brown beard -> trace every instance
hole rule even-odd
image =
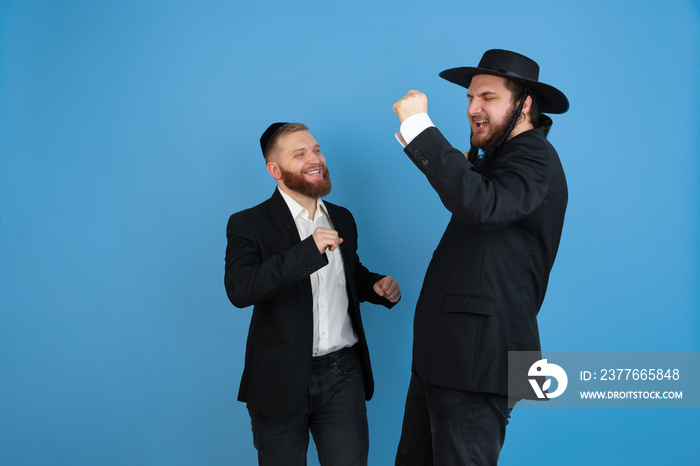
[[[331,192],[332,186],[330,178],[329,171],[325,165],[319,166],[323,171],[323,180],[317,183],[307,181],[304,177],[303,172],[297,173],[280,168],[282,179],[286,187],[306,197],[315,199],[324,197]]]
[[[517,103],[514,103],[514,105],[510,112],[506,116],[501,124],[495,126],[491,136],[480,140],[476,138],[472,130],[470,138],[471,145],[485,151],[495,146],[504,134],[507,129],[517,110]]]

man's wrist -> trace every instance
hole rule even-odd
[[[396,136],[399,141],[404,147],[411,143],[415,138],[427,128],[435,126],[429,117],[427,113],[418,113],[407,118],[401,123],[400,132]],[[399,137],[400,134],[401,140]]]

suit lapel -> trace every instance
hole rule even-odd
[[[270,199],[275,210],[279,216],[285,232],[293,245],[298,244],[301,240],[295,223],[288,206],[277,188]],[[342,216],[336,206],[328,202],[324,202],[325,207],[333,227],[338,233],[341,238],[345,238],[345,233],[352,229],[348,226],[343,215]],[[346,282],[354,300],[357,301],[355,286],[350,286],[354,281],[352,274],[352,264],[350,254],[355,252],[350,246],[345,247],[341,244],[339,247],[344,265],[344,271],[346,278]]]
[[[272,204],[278,214],[285,231],[293,245],[302,242],[295,223],[288,206],[278,189],[275,190],[271,198]]]
[[[275,210],[279,217],[282,227],[280,231],[280,235],[286,235],[292,246],[302,242],[294,219],[286,202],[277,188],[274,192],[270,200]],[[310,277],[307,276],[300,284],[303,294],[302,296],[301,307],[296,308],[301,312],[305,319],[312,319],[313,314],[312,311],[312,289]],[[307,325],[312,326],[312,320],[309,320]]]
[[[334,229],[337,231],[340,238],[345,238],[346,226],[344,222],[343,223],[343,218],[339,215],[334,205],[327,202],[324,202],[325,207],[329,217]],[[348,247],[343,248],[341,243],[339,247],[344,263],[347,264],[349,259],[348,254]]]
[[[343,261],[343,266],[349,296],[352,303],[358,302],[357,292],[353,276],[354,264],[352,261],[354,256],[354,250],[349,244],[344,246],[342,243],[339,247]],[[324,201],[330,220],[341,238],[350,238],[345,234],[352,230],[345,221],[345,216],[341,215],[339,209],[334,205]]]

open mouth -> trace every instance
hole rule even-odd
[[[322,171],[321,168],[316,168],[314,169],[305,171],[304,174],[306,175],[313,176],[317,176],[321,175]]]
[[[473,120],[475,127],[477,130],[481,129],[485,129],[488,125],[488,120],[486,119],[476,119],[474,120]]]

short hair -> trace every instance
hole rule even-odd
[[[526,88],[526,86],[510,79],[505,78],[506,80],[506,87],[511,93],[513,102],[518,103],[523,96]],[[537,95],[531,90],[528,91],[532,101],[529,112],[530,120],[534,127],[537,127],[539,123],[539,115],[540,115]]]
[[[308,131],[308,127],[301,123],[287,123],[279,128],[274,134],[268,143],[263,155],[267,163],[269,156],[274,150],[280,137],[284,135],[299,131]]]

